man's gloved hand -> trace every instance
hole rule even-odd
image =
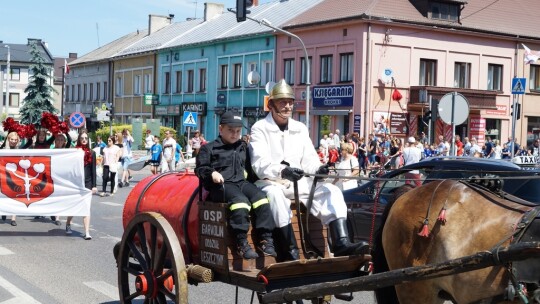
[[[320,166],[318,170],[317,169],[316,174],[324,175],[328,175],[329,173],[329,165],[327,164]]]
[[[303,177],[304,172],[302,169],[290,167],[291,166],[286,166],[281,172],[281,174],[282,178],[295,182],[299,180]]]

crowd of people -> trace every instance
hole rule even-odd
[[[338,174],[345,175],[368,176],[368,172],[372,170],[378,170],[383,166],[389,169],[397,169],[407,164],[427,158],[437,156],[478,157],[476,158],[508,159],[512,158],[512,148],[514,156],[525,155],[539,156],[540,139],[535,139],[529,147],[523,147],[510,137],[507,142],[501,144],[500,140],[486,136],[482,146],[476,137],[465,137],[462,142],[460,135],[455,136],[454,153],[451,152],[451,145],[448,139],[441,135],[438,136],[435,142],[429,142],[424,131],[417,137],[402,138],[386,133],[381,135],[375,130],[368,136],[367,140],[355,133],[339,136],[339,129],[334,133],[324,134],[319,142],[318,153],[321,164],[328,164],[331,168],[335,168]],[[420,155],[418,160],[409,158],[410,154],[404,153],[407,147],[414,147],[418,149]]]

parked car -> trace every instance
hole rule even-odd
[[[540,168],[536,166],[519,166],[510,161],[480,158],[458,157],[434,157],[382,174],[379,179],[370,180],[358,187],[343,192],[348,208],[349,229],[353,232],[355,241],[362,240],[369,240],[380,225],[380,217],[387,204],[393,200],[394,192],[397,188],[405,184],[405,174],[413,170],[418,170],[421,177],[422,183],[443,179],[468,179],[474,176],[485,177],[493,176],[496,180],[501,180],[503,191],[535,204],[540,204]],[[522,178],[529,176],[538,176],[539,178]]]

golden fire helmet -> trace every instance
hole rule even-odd
[[[280,99],[295,99],[295,97],[293,89],[288,85],[284,79],[281,80],[275,84],[271,91],[269,96],[269,100]]]

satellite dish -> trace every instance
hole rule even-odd
[[[265,92],[266,90],[267,94],[270,94],[271,90],[272,90],[276,83],[272,81],[269,81],[265,86]]]
[[[252,71],[248,73],[247,78],[248,82],[252,85],[258,85],[260,81],[260,76],[258,72],[256,71]]]
[[[382,71],[380,79],[383,83],[387,84],[391,83],[392,80],[394,75],[393,71],[391,68],[387,68]]]

